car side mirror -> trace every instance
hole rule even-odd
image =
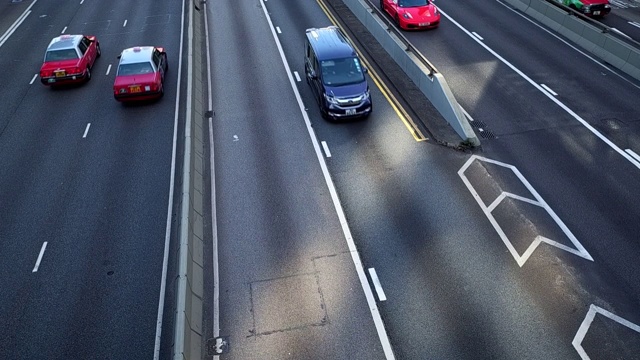
[[[121,55],[119,55],[118,54],[117,59],[121,59]]]
[[[315,71],[311,70],[309,76],[310,74],[310,78],[313,79],[317,79],[317,75]]]
[[[368,68],[367,67],[363,67],[363,73],[367,74],[368,72]]]

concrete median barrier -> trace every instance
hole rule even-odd
[[[388,23],[384,20],[363,0],[343,0],[344,3],[402,69],[407,76],[413,81],[461,138],[475,146],[480,146],[480,141],[470,125],[461,108],[443,76],[416,51],[405,39],[390,30]]]

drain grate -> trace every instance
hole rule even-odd
[[[496,138],[495,134],[491,131],[485,130],[480,128],[478,129],[479,131],[480,137],[484,139],[494,139]]]

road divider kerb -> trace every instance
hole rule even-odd
[[[203,161],[204,145],[203,123],[205,118],[205,111],[203,103],[204,91],[202,74],[203,58],[204,54],[200,51],[195,51],[203,41],[203,15],[198,6],[199,2],[189,0],[188,4],[187,65],[187,86],[182,184],[180,203],[177,258],[175,322],[173,360],[202,359],[203,339],[203,291],[204,287],[203,258],[203,191],[204,165]]]

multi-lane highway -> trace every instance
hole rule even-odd
[[[436,1],[443,14],[440,29],[403,34],[442,72],[481,140],[483,147],[465,152],[438,145],[440,139],[451,143],[452,131],[406,80],[340,0],[213,1],[198,4],[198,15],[207,14],[207,42],[194,49],[210,55],[210,65],[202,64],[202,74],[211,81],[210,101],[211,119],[202,120],[207,135],[204,230],[205,243],[203,337],[224,343],[221,359],[640,359],[640,242],[640,162],[633,159],[640,151],[640,83],[586,53],[500,2]],[[178,80],[183,14],[182,1],[68,1],[61,4],[40,0],[0,6],[0,60],[5,77],[0,92],[0,316],[0,359],[146,359],[171,357],[172,281],[166,299],[160,294],[167,227],[177,221],[170,199],[174,148],[181,135],[184,106],[176,88],[186,89],[186,76]],[[352,38],[368,71],[374,110],[367,120],[333,124],[323,119],[304,76],[304,29],[338,24]],[[171,67],[163,100],[138,106],[121,106],[110,93],[118,53],[125,47],[148,44],[165,46]],[[49,40],[62,33],[96,35],[103,49],[89,84],[54,90],[41,86],[36,75]],[[211,341],[201,345],[206,359],[215,354]],[[163,341],[155,342],[160,327]]]
[[[596,358],[635,358],[640,344],[638,302],[637,232],[639,170],[626,149],[639,153],[637,83],[600,64],[499,2],[462,2],[439,4],[444,16],[439,30],[405,34],[445,76],[484,142],[478,158],[434,145],[432,141],[417,142],[377,86],[372,89],[375,111],[368,121],[332,125],[321,119],[304,78],[302,47],[305,28],[332,25],[322,2],[302,4],[276,0],[265,2],[268,18],[249,5],[215,7],[211,10],[213,78],[223,84],[214,93],[226,92],[228,99],[215,102],[214,135],[218,233],[220,245],[220,333],[232,344],[223,358],[353,358],[362,343],[351,341],[353,335],[370,332],[375,324],[359,310],[367,304],[352,292],[354,285],[342,268],[314,268],[316,258],[343,251],[349,241],[327,225],[319,232],[316,223],[327,223],[326,212],[315,209],[327,201],[319,165],[313,158],[304,118],[293,95],[298,91],[314,132],[311,136],[327,146],[321,150],[334,184],[365,269],[374,267],[387,298],[377,302],[395,357],[403,359],[454,358],[579,358],[581,352]],[[305,326],[319,315],[308,304],[317,305],[314,292],[344,280],[348,307],[324,297],[328,322]],[[311,272],[317,276],[314,288],[294,297],[301,285],[284,281]],[[360,27],[349,29],[365,54],[376,53]],[[339,0],[331,0],[340,20],[355,24]],[[385,59],[367,58],[377,73],[384,74]],[[289,67],[283,66],[271,35],[273,28]],[[343,322],[347,314],[357,314],[358,323],[346,328]],[[302,77],[291,91],[286,73]],[[328,331],[335,346],[326,347],[322,331]],[[226,79],[230,64],[239,69],[232,79]],[[286,318],[292,303],[297,303],[295,315]],[[279,293],[262,299],[270,288]]]
[[[124,106],[113,99],[112,88],[118,56],[122,49],[138,45],[165,46],[171,67],[179,62],[182,11],[181,1],[28,1],[15,5],[1,4],[2,33],[13,24],[18,24],[0,46],[0,67],[4,69],[0,97],[0,265],[0,359],[151,359],[154,355],[168,207],[176,100],[177,67],[170,68],[165,96],[160,102],[138,106]],[[92,80],[85,85],[54,89],[43,86],[37,76],[49,40],[63,33],[96,35],[103,53],[94,66]]]

